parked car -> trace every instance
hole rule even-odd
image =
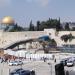
[[[64,58],[66,59],[63,59],[59,62],[62,63],[65,67],[67,64],[68,58]]]
[[[75,57],[70,57],[69,61],[75,61]]]
[[[3,62],[1,58],[0,61],[1,64]]]
[[[17,72],[13,72],[9,74],[11,75],[30,75],[30,72],[28,71],[21,70]]]
[[[24,63],[22,61],[18,61],[18,65],[22,65]]]
[[[67,66],[69,67],[74,66],[74,62],[72,61],[67,61]]]
[[[11,66],[16,65],[17,67],[18,63],[17,61],[11,61],[7,63],[9,64],[7,65]]]
[[[12,61],[8,62],[8,65],[10,66],[17,65],[15,66],[19,65],[22,65],[24,63],[21,61]]]
[[[24,69],[20,68],[19,69],[15,69],[10,73],[14,72],[17,72]]]
[[[33,75],[33,71],[25,70],[21,68],[22,69],[17,69],[11,72],[10,71],[10,75]]]

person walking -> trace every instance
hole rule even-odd
[[[56,62],[56,57],[54,60],[55,64]]]

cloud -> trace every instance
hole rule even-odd
[[[47,6],[49,4],[49,0],[36,0],[43,6]]]
[[[0,0],[0,7],[3,7],[9,5],[11,2],[11,0]]]
[[[50,0],[25,0],[28,2],[34,2],[39,4],[37,5],[46,6],[48,5]]]

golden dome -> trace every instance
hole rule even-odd
[[[4,17],[1,22],[3,24],[14,24],[14,19],[13,21],[12,17],[8,16],[6,17]]]

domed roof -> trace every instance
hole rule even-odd
[[[11,18],[13,17],[7,16],[3,18],[1,22],[3,24],[14,24],[15,23],[13,19]]]

